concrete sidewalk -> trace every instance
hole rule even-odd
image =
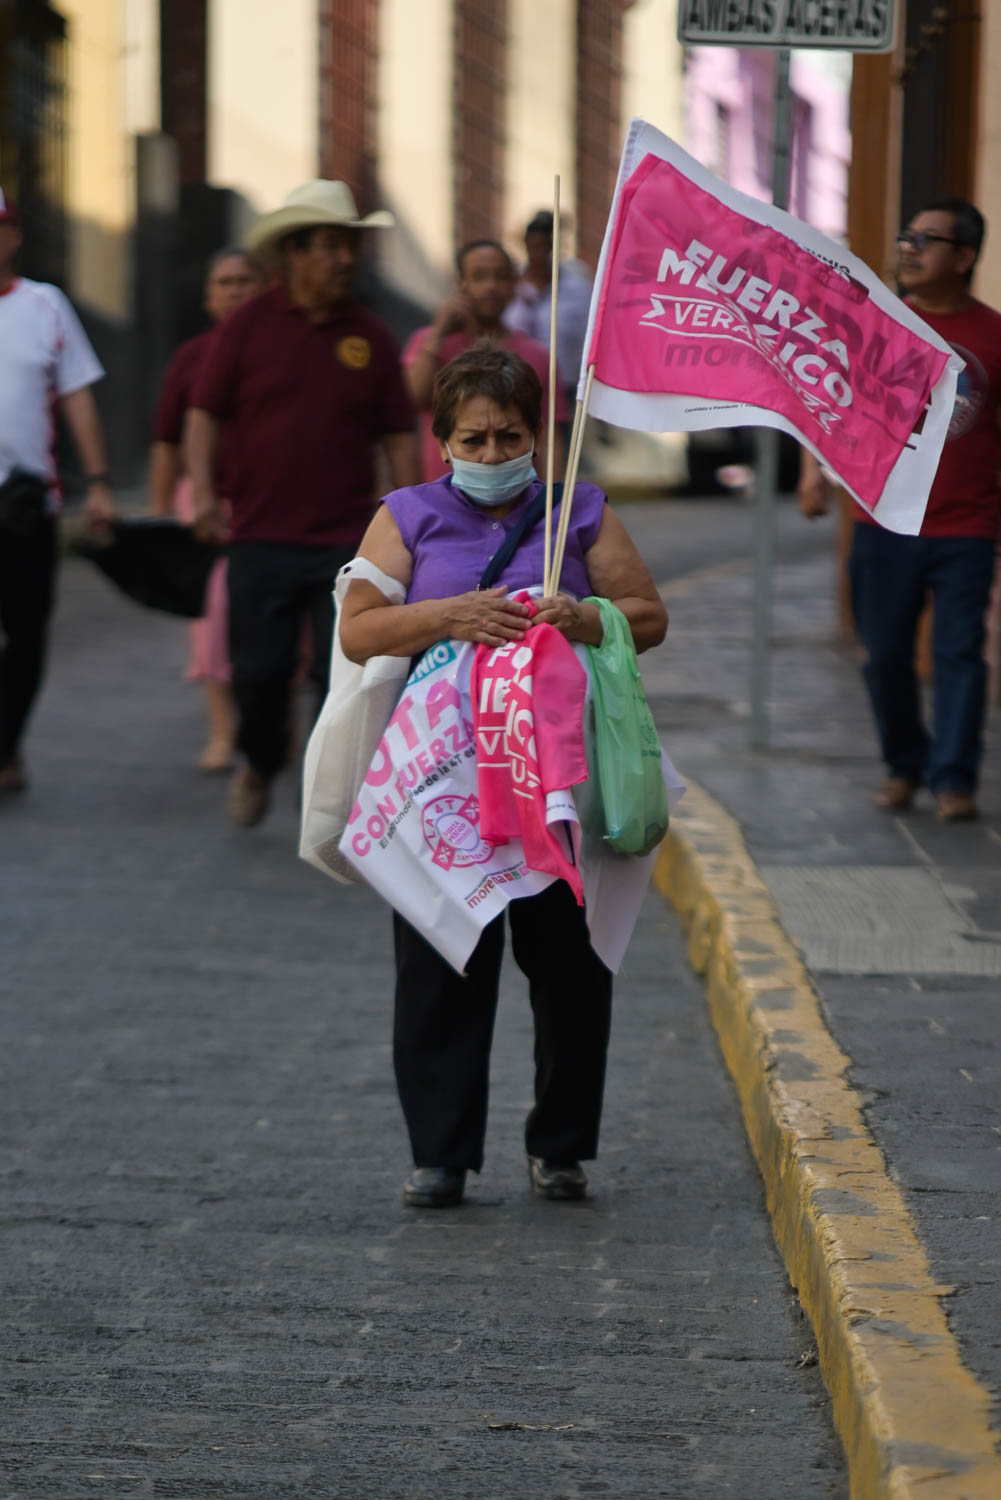
[[[834,644],[833,538],[824,526],[813,553],[779,565],[773,618],[772,749],[755,753],[748,746],[747,674],[752,584],[749,563],[739,559],[673,581],[664,590],[672,614],[669,648],[650,659],[644,677],[663,738],[681,770],[703,788],[684,806],[660,872],[662,886],[690,921],[693,959],[707,973],[714,1019],[739,1090],[789,1270],[814,1318],[826,1375],[852,1468],[853,1493],[963,1497],[1001,1495],[993,1399],[1001,1389],[1001,1065],[998,1050],[1001,954],[1001,739],[997,720],[989,729],[979,824],[946,826],[936,821],[927,798],[905,817],[873,810],[869,798],[882,773],[854,649]],[[850,1136],[869,1157],[850,1160],[831,1143]],[[959,1354],[946,1374],[933,1362],[955,1339]],[[905,1259],[873,1281],[871,1261],[898,1258]],[[898,1237],[892,1255],[875,1250],[883,1230]],[[834,1123],[841,1107],[857,1113],[857,1127]]]

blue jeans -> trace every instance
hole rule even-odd
[[[981,756],[987,670],[983,658],[984,622],[993,574],[995,547],[993,540],[974,537],[914,537],[897,535],[871,523],[856,523],[850,566],[853,605],[857,627],[869,657],[864,672],[883,755],[889,774],[927,785],[932,791],[957,790],[972,793],[976,788]],[[931,735],[925,728],[914,662],[917,625],[928,592],[933,598],[934,711]]]

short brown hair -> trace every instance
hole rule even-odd
[[[515,274],[515,266],[509,253],[499,241],[488,238],[480,238],[465,242],[456,252],[455,259],[457,274],[462,277],[464,273],[464,264],[466,256],[474,250],[487,248],[496,251],[504,258],[509,273],[513,278]]]
[[[542,413],[542,387],[535,370],[520,356],[483,341],[453,359],[440,370],[435,379],[432,394],[432,434],[441,441],[446,441],[454,431],[459,407],[473,397],[484,396],[502,407],[514,407],[534,435],[540,428]]]

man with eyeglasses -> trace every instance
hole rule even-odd
[[[855,624],[869,657],[863,670],[888,775],[872,800],[887,811],[908,810],[922,785],[934,794],[938,816],[947,822],[974,819],[986,698],[985,627],[1001,513],[1001,315],[971,296],[971,281],[984,236],[984,218],[973,205],[959,198],[939,197],[928,203],[898,237],[898,286],[906,302],[965,360],[947,438],[917,538],[885,531],[858,505],[849,565]],[[915,661],[918,622],[929,594],[933,604],[933,716],[930,731],[924,724]],[[804,453],[799,490],[800,507],[808,517],[827,510],[827,487],[815,458]]]

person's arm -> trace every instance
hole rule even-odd
[[[611,508],[605,505],[597,537],[586,555],[585,561],[593,594],[609,600],[619,608],[629,623],[637,653],[662,643],[667,631],[668,615],[650,573],[622,522]],[[551,623],[570,640],[600,646],[603,636],[600,613],[596,605],[574,600],[561,594],[554,597],[539,599],[534,623]]]
[[[399,489],[417,485],[422,481],[416,440],[412,430],[403,432],[389,433],[382,440],[389,468],[393,488]]]
[[[421,330],[408,347],[404,360],[404,377],[411,400],[418,411],[430,410],[434,379],[441,365],[441,348],[443,340],[451,333],[468,328],[471,322],[471,307],[466,293],[457,290],[442,306],[433,324],[426,330]]]
[[[182,469],[178,445],[155,439],[151,446],[148,481],[151,513],[155,516],[162,517],[171,516],[173,509],[173,496]]]
[[[421,411],[430,409],[433,384],[440,362],[441,337],[432,326],[420,344],[408,357],[403,372],[408,392],[416,410]]]
[[[214,477],[220,423],[209,411],[193,406],[188,412],[185,426],[184,458],[192,483],[195,512],[195,533],[204,542],[217,542],[225,539],[226,528],[220,500],[215,492]]]
[[[185,415],[192,389],[196,353],[202,341],[192,340],[179,347],[168,362],[161,383],[154,414],[149,463],[148,483],[151,514],[158,516],[170,516],[173,512],[176,487],[183,471],[182,448]]]
[[[828,514],[832,490],[832,487],[824,475],[819,461],[808,449],[800,447],[800,472],[797,487],[797,500],[802,514],[810,520]]]
[[[213,333],[186,402],[181,443],[184,464],[191,481],[195,516],[194,532],[205,543],[219,543],[228,540],[228,510],[216,492],[216,468],[222,424],[235,416],[239,407],[244,371],[248,313],[253,322],[257,302],[252,300],[223,320]]]
[[[96,403],[90,386],[84,386],[59,397],[59,406],[68,427],[86,476],[85,513],[90,524],[95,527],[107,525],[116,515],[115,501],[107,473],[103,435]]]
[[[527,623],[525,606],[506,599],[506,587],[472,591],[453,597],[410,604],[391,604],[375,586],[363,580],[351,581],[340,610],[340,643],[347,657],[360,665],[375,655],[412,657],[444,638],[468,640],[495,646],[523,638]],[[413,561],[390,510],[381,505],[357,552],[406,587],[412,576]]]
[[[90,525],[98,530],[115,518],[116,508],[108,475],[103,435],[97,407],[91,386],[105,374],[66,295],[54,287],[43,286],[38,289],[52,307],[61,329],[61,338],[53,372],[54,397],[68,428],[86,477],[85,514]]]

